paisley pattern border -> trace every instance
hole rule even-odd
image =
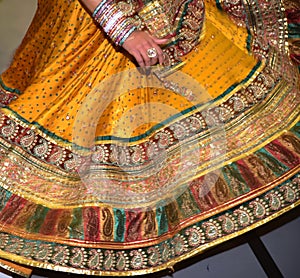
[[[117,162],[121,165],[136,166],[149,162],[144,158],[148,157],[151,161],[152,154],[146,152],[150,145],[152,145],[153,150],[167,149],[175,145],[189,137],[207,131],[211,126],[224,124],[238,117],[265,99],[281,81],[281,76],[275,74],[271,74],[272,69],[267,66],[255,77],[250,86],[239,90],[224,101],[217,103],[218,99],[215,100],[213,106],[205,111],[201,110],[201,105],[199,108],[193,107],[194,113],[182,120],[178,120],[176,124],[168,126],[155,135],[148,138],[147,143],[137,143],[130,147],[119,148],[118,153],[120,158],[126,156],[123,161]],[[76,173],[78,169],[73,161],[75,156],[80,163],[84,158],[74,152],[76,148],[62,147],[55,144],[56,138],[51,138],[52,136],[46,131],[39,134],[28,127],[26,129],[27,123],[23,123],[22,119],[18,119],[18,115],[16,115],[16,120],[11,119],[2,113],[0,121],[0,137],[10,142],[19,146],[25,151],[32,155],[36,158],[47,163],[55,165],[62,170],[70,171]],[[113,158],[113,144],[101,144],[102,138],[97,138],[100,142],[96,146],[94,151],[99,150],[97,160],[102,160],[98,162],[108,165],[114,165],[117,163]],[[8,92],[0,86],[0,90],[6,98],[0,98],[2,105],[6,105]],[[255,67],[254,71],[260,66],[260,62]],[[23,132],[20,137],[19,131]],[[232,88],[227,90],[230,92]],[[227,94],[226,91],[223,96]],[[192,111],[185,111],[187,113]],[[138,151],[138,158],[136,156]],[[107,140],[107,138],[102,139]]]
[[[47,241],[26,239],[21,237],[3,232],[0,235],[0,254],[5,258],[15,260],[21,263],[53,270],[67,271],[75,273],[99,275],[128,275],[143,274],[169,268],[178,262],[204,250],[243,233],[291,209],[295,206],[300,204],[300,176],[296,175],[275,188],[256,198],[221,213],[189,226],[176,235],[158,244],[149,247],[133,248],[124,247],[116,250],[113,246],[110,248],[75,247],[67,244],[61,244]]]

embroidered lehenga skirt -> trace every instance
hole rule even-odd
[[[278,0],[234,3],[207,1],[170,1],[165,4],[169,10],[176,7],[179,19],[177,43],[187,52],[182,55],[175,46],[169,48],[178,63],[164,71],[157,67],[144,71],[137,68],[132,58],[120,48],[115,47],[78,1],[51,1],[39,0],[35,17],[10,66],[1,76],[0,85],[2,107],[0,113],[0,248],[1,266],[15,271],[26,276],[26,268],[36,267],[81,274],[123,276],[150,273],[173,267],[177,263],[257,227],[292,209],[300,203],[299,163],[300,159],[299,88],[299,71],[293,60],[297,61],[297,55],[292,53],[290,41],[297,38],[297,16],[294,23],[287,21],[288,9]]]

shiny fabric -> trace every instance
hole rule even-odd
[[[267,4],[262,0],[253,3],[246,1],[182,1],[186,19],[198,6],[201,25],[198,43],[179,58],[184,64],[161,77],[161,68],[154,67],[148,72],[137,69],[133,60],[120,48],[114,46],[78,1],[39,0],[35,17],[10,66],[1,76],[0,167],[1,200],[0,205],[0,247],[1,266],[8,260],[22,265],[83,274],[123,276],[150,273],[173,267],[176,263],[261,225],[298,205],[300,181],[298,176],[300,156],[299,93],[299,73],[288,46],[289,28],[283,4],[276,0]],[[176,41],[174,45],[187,44],[195,34],[194,25],[184,21],[178,30],[181,39]]]

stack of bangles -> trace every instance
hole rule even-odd
[[[132,32],[138,28],[131,22],[130,18],[127,18],[117,5],[114,0],[105,0],[100,2],[100,3],[95,9],[92,16],[102,27],[109,37],[113,40],[116,45],[122,45]]]

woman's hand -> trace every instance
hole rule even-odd
[[[144,31],[133,31],[125,41],[122,46],[126,51],[134,57],[138,64],[142,67],[146,67],[154,65],[158,63],[162,64],[164,60],[163,53],[160,45],[168,43],[168,39],[159,39],[152,36],[148,33]],[[92,14],[101,1],[97,0],[80,0]],[[153,56],[154,57],[149,57],[149,56]],[[150,53],[151,51],[153,55]]]
[[[160,45],[167,43],[168,39],[159,39],[152,36],[144,31],[134,31],[125,41],[122,46],[126,51],[134,57],[138,64],[142,67],[148,67],[154,65],[158,63],[163,64],[164,59],[162,50]]]

